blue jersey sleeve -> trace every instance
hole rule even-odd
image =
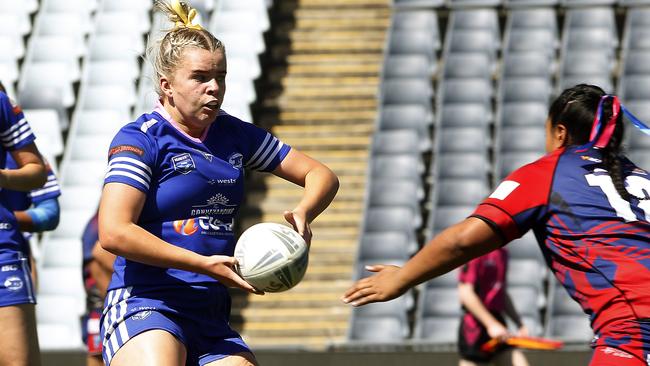
[[[247,153],[243,158],[245,166],[250,169],[267,172],[275,169],[283,160],[291,149],[289,145],[285,144],[277,138],[265,130],[249,123],[240,122],[240,127],[243,131],[243,138],[248,148]]]
[[[121,129],[117,134],[111,143],[108,155],[108,166],[106,175],[103,184],[115,182],[126,184],[136,188],[147,193],[150,187],[155,159],[155,148],[150,138],[146,133],[135,127],[135,124],[129,124]]]
[[[21,109],[17,104],[13,103],[5,93],[0,92],[0,138],[2,142],[2,146],[7,150],[15,150],[26,146],[33,142],[35,138],[27,121]]]
[[[55,198],[60,196],[61,192],[58,180],[51,166],[47,160],[43,158],[45,162],[48,174],[47,181],[43,187],[38,189],[33,190],[29,193],[29,197],[33,204],[37,204],[41,202]]]

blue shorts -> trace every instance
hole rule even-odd
[[[106,365],[110,365],[110,361],[122,345],[131,338],[145,331],[159,329],[169,332],[185,345],[187,352],[186,365],[202,365],[232,355],[245,352],[252,352],[237,333],[229,327],[230,306],[231,300],[227,290],[223,285],[215,284],[208,286],[182,286],[132,287],[115,289],[108,292],[101,320],[101,332],[103,336],[103,358]]]
[[[30,272],[29,259],[25,257],[20,256],[16,259],[7,259],[0,261],[0,307],[24,304],[36,304],[33,284]]]

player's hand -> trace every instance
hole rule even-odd
[[[370,303],[388,301],[396,298],[400,296],[406,291],[407,287],[401,285],[399,274],[400,267],[391,265],[375,265],[371,266],[366,266],[367,271],[376,272],[376,274],[358,281],[349,289],[345,293],[342,299],[343,302],[355,306],[359,306]]]
[[[260,295],[265,293],[256,289],[242,278],[235,270],[235,267],[238,263],[236,258],[227,256],[218,255],[208,256],[208,262],[207,266],[209,275],[228,287],[233,287],[240,288],[248,292]]]
[[[308,221],[306,217],[306,213],[304,211],[297,209],[292,210],[294,211],[285,211],[284,216],[285,220],[292,225],[293,229],[304,239],[308,247],[309,247],[311,243],[312,235],[311,229]]]
[[[524,325],[522,324],[517,331],[516,335],[520,337],[526,337],[530,335],[528,328]]]
[[[491,338],[495,338],[498,339],[503,342],[504,341],[509,337],[509,334],[507,329],[503,324],[496,322],[486,327],[487,329],[488,334]]]

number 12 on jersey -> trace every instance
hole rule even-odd
[[[607,198],[609,203],[616,212],[617,216],[621,217],[627,222],[638,221],[637,217],[634,213],[629,202],[624,199],[618,194],[611,178],[604,169],[595,169],[593,174],[587,174],[585,177],[589,185],[600,187]],[[627,187],[626,188],[629,193],[637,197],[643,197],[650,198],[650,180],[636,175],[631,175],[626,178]],[[638,207],[645,213],[645,221],[650,222],[650,199],[639,200]]]

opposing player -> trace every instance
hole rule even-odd
[[[525,356],[521,351],[507,347],[500,347],[494,352],[485,352],[480,348],[492,338],[503,339],[509,336],[504,316],[508,316],[518,327],[517,335],[522,336],[528,335],[528,331],[521,319],[506,288],[506,278],[508,255],[506,248],[500,248],[494,251],[470,261],[461,268],[459,275],[459,297],[463,310],[459,331],[458,348],[460,359],[459,366],[472,366],[494,362],[497,365],[527,366],[528,362]]]
[[[87,349],[87,366],[103,366],[104,364],[102,357],[102,339],[100,329],[100,320],[108,287],[113,271],[113,266],[115,255],[103,249],[98,241],[98,218],[96,212],[86,225],[81,239],[82,243],[83,261],[83,279],[86,292],[86,312],[82,318],[82,337]]]
[[[338,179],[327,167],[283,143],[266,131],[229,115],[220,109],[225,94],[226,52],[221,42],[194,22],[195,11],[182,2],[174,1],[171,5],[157,0],[155,8],[167,13],[176,26],[163,37],[153,56],[160,103],[152,113],[145,114],[119,131],[110,146],[107,172],[99,210],[99,239],[103,248],[117,255],[101,322],[104,341],[103,360],[109,365],[257,365],[253,354],[237,333],[229,327],[230,298],[226,286],[235,286],[253,293],[258,292],[235,273],[233,221],[244,195],[243,186],[244,168],[268,172],[304,187],[304,195],[294,210],[285,212],[285,217],[309,243],[311,237],[310,222],[328,206],[338,190]]]
[[[28,255],[25,251],[24,240],[19,230],[16,218],[3,200],[0,206],[0,266],[4,269],[0,273],[0,343],[0,365],[40,365],[40,359],[34,309],[35,299],[33,286],[30,274]],[[5,93],[0,92],[0,139],[4,150],[0,155],[0,188],[26,192],[44,186],[47,176],[46,169],[39,152],[34,143],[35,139],[20,107],[12,102]],[[5,154],[8,150],[16,163],[17,169],[6,169]]]
[[[592,345],[594,349],[591,365],[647,365],[650,349],[650,290],[646,284],[650,281],[650,178],[647,171],[636,166],[621,154],[624,114],[644,133],[650,134],[650,129],[631,115],[615,96],[607,95],[597,86],[579,85],[564,91],[552,104],[546,126],[546,156],[513,172],[497,188],[467,219],[447,229],[435,238],[402,268],[382,265],[370,267],[377,274],[359,281],[344,294],[343,301],[356,306],[395,298],[414,285],[440,275],[476,257],[496,249],[533,229],[551,269],[570,294],[590,317],[595,336]]]

